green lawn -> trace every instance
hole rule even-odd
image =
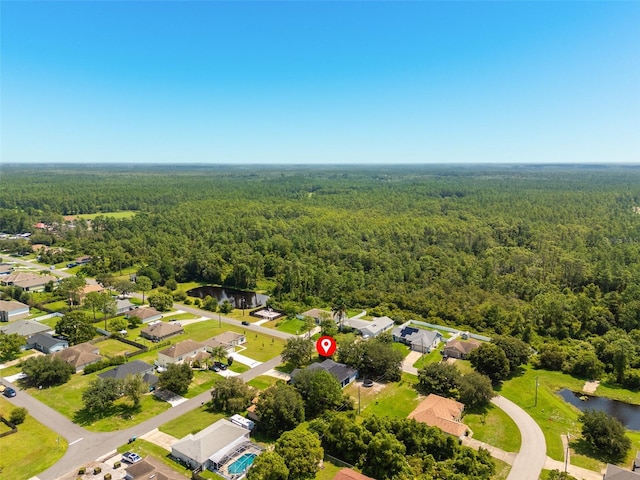
[[[521,444],[521,437],[520,432],[517,426],[509,416],[500,409],[493,405],[489,405],[484,413],[466,413],[462,421],[469,426],[473,432],[473,438],[497,447],[508,452],[518,452]]]
[[[405,358],[410,352],[410,347],[406,345],[397,342],[393,342],[395,343],[392,343],[392,348],[397,351],[399,351]]]
[[[496,472],[492,478],[492,480],[506,480],[510,471],[511,466],[505,462],[501,461],[497,459],[493,458],[496,468]]]
[[[58,317],[52,317],[40,321],[40,319],[38,322],[51,328],[55,328],[56,324],[59,322],[60,318]]]
[[[276,327],[276,329],[283,332],[293,334],[299,334],[304,333],[304,321],[297,319],[298,318],[288,319],[285,318],[276,320],[275,322],[280,324]]]
[[[164,318],[173,321],[188,320],[200,318],[199,316],[194,315],[190,313],[181,313],[177,314],[165,315]]]
[[[454,364],[455,364],[462,374],[465,375],[474,371],[474,370],[469,361],[465,360],[456,360]]]
[[[28,414],[24,423],[18,426],[18,432],[4,437],[0,438],[0,478],[15,480],[26,480],[45,470],[57,462],[64,454],[67,448],[66,440],[44,426]],[[0,397],[0,413],[7,418],[14,408],[12,404]]]
[[[377,386],[370,388],[361,387],[359,393],[357,386],[353,383],[345,388],[345,393],[349,394],[355,401],[355,408],[358,409],[358,398],[360,397],[361,404],[360,408],[362,417],[374,415],[383,416],[392,416],[404,418],[418,405],[419,401],[418,394],[414,387],[417,382],[417,377],[403,372],[401,381],[392,383],[384,384],[383,388],[379,391]]]
[[[261,375],[247,382],[247,384],[259,390],[264,390],[269,387],[275,384],[279,379],[275,377],[265,375]]]
[[[251,369],[250,368],[250,367],[241,363],[237,362],[234,362],[231,366],[227,367],[232,371],[238,373],[243,373]]]
[[[198,370],[194,372],[194,377],[189,387],[188,392],[183,396],[186,398],[192,398],[207,390],[211,390],[215,384],[223,378],[222,376],[211,370]]]
[[[109,217],[117,219],[121,219],[130,218],[134,216],[138,211],[114,211],[112,212],[104,212],[88,214],[79,214],[75,216],[78,218],[87,220],[89,219],[93,219],[99,216]]]
[[[190,433],[194,434],[205,428],[220,419],[226,417],[224,413],[214,412],[206,405],[200,407],[175,418],[159,427],[160,431],[180,439]]]
[[[247,339],[247,343],[243,346],[247,348],[241,353],[258,361],[264,362],[280,354],[285,344],[284,340],[266,335],[252,332],[237,326],[223,324],[221,329],[217,320],[209,320],[185,326],[185,334],[184,338],[190,338],[196,341],[202,341],[215,336],[226,331],[232,331],[246,334]]]
[[[187,478],[191,478],[191,471],[174,461],[169,457],[170,452],[159,446],[141,439],[137,439],[131,444],[126,444],[121,446],[117,449],[120,454],[128,451],[136,453],[143,458],[149,455],[154,457],[173,469]],[[100,475],[97,480],[103,478]]]
[[[44,305],[45,308],[58,312],[64,313],[68,310],[69,306],[66,300],[60,300],[54,302],[48,303]]]
[[[137,348],[131,345],[124,343],[112,338],[96,343],[95,346],[99,349],[101,356],[112,357],[123,355],[127,352],[133,352],[137,350]]]
[[[438,349],[434,349],[429,353],[421,356],[413,365],[413,367],[418,369],[422,368],[426,365],[433,363],[437,363],[442,360],[442,356]]]
[[[504,383],[499,393],[516,403],[532,416],[544,433],[547,445],[547,453],[551,458],[563,461],[563,448],[561,442],[560,435],[569,432],[573,439],[571,443],[572,451],[571,460],[572,464],[599,471],[604,465],[585,444],[580,437],[581,426],[578,420],[579,410],[567,403],[559,396],[555,392],[563,388],[580,391],[585,381],[559,372],[552,372],[544,370],[536,370],[529,366],[523,369],[522,374]],[[633,441],[632,452],[640,451],[640,432],[626,432]],[[623,398],[628,392],[619,388],[615,392],[617,398]],[[538,403],[535,407],[535,392],[536,376],[538,380]],[[609,393],[610,389],[605,388],[596,392],[600,394]]]
[[[336,465],[326,458],[323,462],[322,468],[318,471],[315,477],[315,480],[331,480],[334,478],[338,471],[344,468]]]

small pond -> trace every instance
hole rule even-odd
[[[568,389],[561,389],[558,393],[564,400],[573,405],[582,411],[591,410],[596,410],[603,411],[619,420],[627,428],[633,430],[640,430],[640,405],[635,405],[600,397],[585,396],[580,393],[576,393]],[[581,400],[581,398],[588,398],[588,400]]]
[[[193,288],[186,293],[190,296],[197,297],[202,299],[208,296],[215,298],[219,303],[225,300],[229,300],[235,308],[241,309],[242,308],[251,309],[265,304],[269,297],[265,295],[249,291],[243,291],[229,288],[209,286]]]

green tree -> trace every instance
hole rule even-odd
[[[174,393],[181,395],[187,392],[190,384],[193,378],[193,372],[191,368],[188,364],[170,364],[165,372],[161,372],[158,384],[159,388],[168,390]]]
[[[173,305],[173,297],[168,294],[159,292],[155,292],[148,296],[148,302],[150,306],[160,311],[168,311]]]
[[[149,391],[149,386],[143,379],[141,375],[129,375],[123,380],[122,387],[122,394],[130,399],[134,407],[138,407],[142,399],[143,394]]]
[[[257,457],[247,474],[247,480],[288,480],[289,476],[289,470],[286,465],[283,458],[278,454],[273,451],[266,451]]]
[[[495,394],[493,390],[492,383],[488,376],[475,372],[470,372],[462,377],[459,383],[459,399],[464,404],[466,409],[471,409],[488,405]]]
[[[48,356],[38,356],[27,358],[22,364],[22,371],[26,376],[25,380],[29,385],[39,387],[39,386],[46,387],[63,384],[67,382],[75,371],[73,367],[65,362],[61,358]]]
[[[212,397],[211,403],[216,410],[225,412],[229,414],[233,414],[242,412],[251,405],[252,400],[256,392],[239,377],[227,377],[216,383],[211,393]]]
[[[113,288],[118,292],[123,299],[127,294],[132,292],[136,290],[136,285],[129,280],[122,279],[114,281]]]
[[[571,475],[566,472],[562,472],[557,469],[550,471],[548,476],[547,479],[550,480],[579,480],[577,478]]]
[[[219,306],[219,311],[223,314],[228,314],[233,310],[233,306],[229,300],[225,299]]]
[[[56,334],[61,335],[67,338],[70,344],[74,345],[91,340],[96,335],[96,329],[83,311],[73,311],[64,315],[57,323],[55,329]]]
[[[507,378],[509,374],[509,362],[504,351],[497,345],[490,343],[484,343],[469,354],[468,358],[471,364],[478,372],[488,376],[493,383],[497,383]]]
[[[202,308],[209,311],[213,312],[217,311],[219,307],[218,303],[216,299],[209,295],[207,295],[204,299]]]
[[[631,446],[631,441],[625,434],[625,430],[620,421],[613,417],[602,411],[588,410],[579,416],[579,421],[583,424],[582,429],[582,434],[586,441],[595,449],[616,463],[623,460]]]
[[[327,318],[320,321],[321,335],[324,336],[328,336],[335,337],[338,333],[338,329],[336,324],[333,319]]]
[[[152,282],[150,278],[146,276],[142,275],[136,277],[136,283],[135,281],[136,291],[141,292],[143,296],[142,301],[144,304],[145,298],[145,292],[146,292],[152,289]]]
[[[213,348],[210,353],[211,357],[215,360],[220,362],[224,361],[227,357],[228,353],[227,348],[221,345],[218,346]]]
[[[293,337],[288,339],[282,353],[283,361],[297,368],[311,361],[314,350],[314,343],[309,339],[298,337]]]
[[[26,343],[24,337],[16,333],[12,334],[5,334],[4,332],[0,332],[0,360],[5,361],[12,360],[16,358],[20,353],[22,346]]]
[[[105,319],[110,316],[116,315],[117,311],[117,304],[116,300],[112,296],[105,292],[101,294],[102,296],[101,300],[100,309]]]
[[[368,475],[380,480],[399,478],[409,473],[409,467],[406,457],[406,447],[392,433],[377,432],[369,443],[367,448],[366,461],[363,468],[363,472]]]
[[[333,303],[331,309],[333,318],[337,319],[340,326],[340,330],[342,330],[343,324],[347,316],[347,310],[348,306],[343,297],[338,297]]]
[[[22,424],[26,418],[28,411],[25,407],[19,407],[12,410],[9,417],[9,420],[12,424],[17,425]]]
[[[318,471],[324,455],[324,451],[319,440],[318,435],[305,428],[299,427],[294,430],[284,432],[276,442],[275,448],[274,452],[281,456],[289,471],[290,478],[303,480],[306,479],[313,479]]]
[[[126,329],[128,325],[129,322],[124,318],[120,317],[116,317],[109,322],[109,331],[114,332],[119,332]]]
[[[401,352],[392,347],[394,346],[376,338],[364,343],[364,348],[360,373],[371,378],[387,381],[397,381],[401,379],[402,363],[404,358]]]
[[[518,338],[506,336],[499,336],[492,339],[492,343],[500,347],[504,352],[509,362],[510,372],[515,372],[519,366],[528,363],[532,351],[529,345]]]
[[[419,370],[418,375],[419,380],[418,387],[422,393],[427,394],[431,393],[445,397],[452,398],[457,396],[460,383],[462,377],[458,368],[452,364],[442,362],[440,363],[432,363]]]
[[[332,374],[322,369],[313,369],[307,368],[298,372],[293,379],[293,384],[296,389],[301,395],[305,403],[305,416],[307,419],[316,417],[328,410],[336,409],[348,403],[347,399],[343,398],[343,392],[340,384]]]
[[[76,304],[79,303],[80,294],[87,282],[82,278],[77,276],[65,277],[60,281],[56,290],[58,294],[67,299],[71,308]]]
[[[293,386],[279,382],[263,391],[258,400],[256,408],[256,414],[260,420],[260,428],[264,433],[273,437],[277,437],[283,432],[294,428],[305,420],[304,402],[300,394]]]
[[[111,378],[106,378],[96,377],[88,386],[82,394],[82,398],[85,409],[89,412],[101,416],[105,416],[111,408],[113,404],[122,394],[122,380]]]

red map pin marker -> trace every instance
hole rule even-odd
[[[316,349],[320,356],[328,357],[334,354],[336,350],[337,346],[335,339],[329,336],[322,336],[317,340],[316,345]]]

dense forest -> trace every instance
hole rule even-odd
[[[462,326],[479,332],[517,336],[535,345],[543,338],[556,340],[579,351],[593,350],[602,361],[607,356],[593,336],[625,337],[627,333],[640,328],[640,168],[567,166],[509,167],[386,166],[382,167],[129,167],[115,166],[43,166],[37,169],[3,165],[0,181],[0,231],[7,233],[33,232],[32,242],[65,247],[71,255],[91,255],[94,261],[85,268],[88,275],[106,274],[136,264],[159,285],[170,279],[232,285],[241,288],[265,287],[275,305],[305,309],[311,306],[330,306],[339,299],[351,308],[360,308],[401,321],[412,318]],[[87,226],[78,221],[75,228],[64,228],[62,215],[116,211],[135,210],[137,215],[122,220],[99,215]],[[55,232],[34,231],[35,222],[61,223]],[[4,249],[15,249],[15,242],[4,241]],[[628,363],[636,367],[640,353]]]

